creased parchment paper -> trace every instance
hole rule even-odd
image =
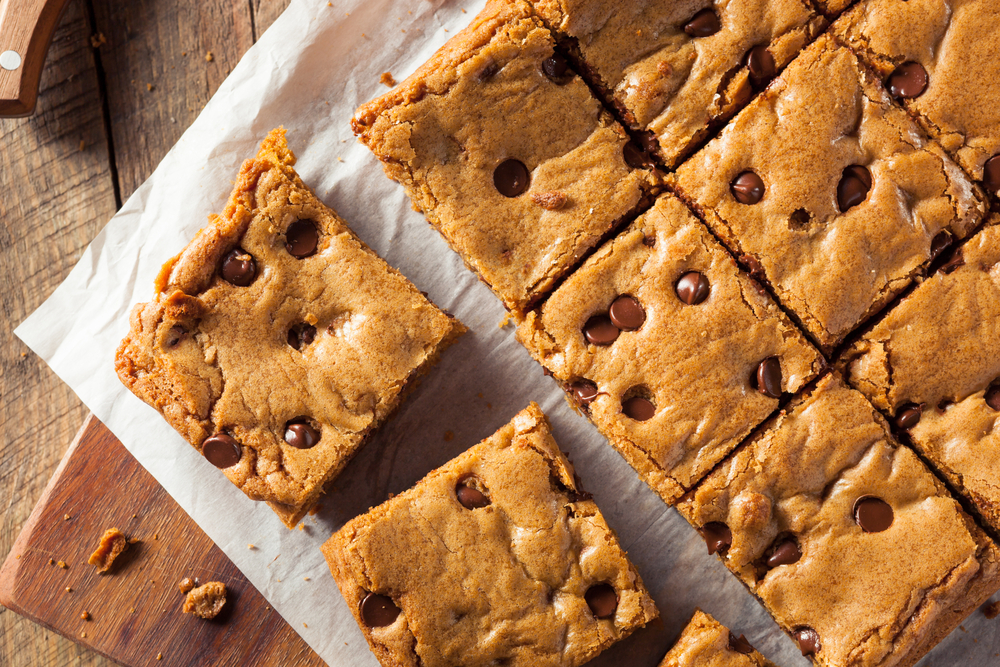
[[[93,242],[64,284],[15,332],[64,379],[319,655],[331,665],[378,667],[320,556],[319,545],[346,521],[412,485],[425,474],[494,432],[531,400],[538,401],[553,423],[557,440],[571,458],[654,595],[663,617],[590,664],[655,667],[698,605],[747,638],[768,657],[787,667],[808,664],[749,594],[706,549],[698,534],[652,493],[588,422],[569,409],[556,385],[514,340],[512,327],[500,328],[503,306],[468,270],[420,215],[412,211],[401,187],[386,179],[376,159],[354,139],[348,124],[356,106],[387,90],[378,80],[386,70],[401,81],[481,10],[484,0],[317,0],[296,0],[247,54],[175,147]],[[287,530],[266,505],[250,501],[166,424],[158,414],[124,389],[113,371],[114,351],[127,330],[131,305],[151,299],[154,275],[225,203],[241,162],[254,154],[268,130],[284,124],[303,179],[352,226],[366,243],[471,329],[349,465],[315,517],[306,517],[304,530]],[[925,665],[998,665],[996,626],[977,612],[924,661]]]

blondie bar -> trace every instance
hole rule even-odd
[[[711,616],[697,609],[694,615],[675,644],[658,667],[776,667],[772,663],[755,650],[743,635],[737,636]]]

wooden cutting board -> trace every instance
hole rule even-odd
[[[0,604],[123,665],[324,665],[318,657],[205,534],[141,466],[103,424],[92,415],[86,421],[23,528],[0,572]],[[176,584],[185,577],[221,581],[228,587],[228,603],[220,616],[209,622],[181,612],[184,599]],[[100,574],[86,561],[106,528],[117,527],[129,537],[138,539],[107,574]],[[66,570],[51,562],[66,562]],[[86,610],[91,620],[80,618]]]

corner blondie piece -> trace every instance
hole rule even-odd
[[[383,163],[387,175],[404,186],[413,203],[512,312],[521,313],[536,301],[602,237],[646,203],[659,184],[659,175],[647,165],[646,158],[555,49],[552,36],[523,0],[490,0],[482,14],[396,89],[358,109],[353,122],[355,132]]]
[[[677,641],[664,658],[658,667],[776,667],[772,663],[755,650],[743,635],[737,636],[707,613],[697,610]]]
[[[967,496],[986,522],[1000,532],[1000,227],[991,225],[972,238],[937,272],[910,294],[875,327],[845,353],[847,380],[906,430],[915,446],[963,495]]]
[[[681,496],[777,408],[782,393],[795,393],[821,370],[825,361],[759,286],[745,274],[678,198],[665,194],[623,233],[605,245],[559,287],[538,311],[530,312],[517,330],[517,339],[559,381],[599,429],[653,490],[669,504]]]
[[[453,665],[579,666],[659,615],[651,598],[595,503],[581,489],[571,466],[552,438],[546,418],[534,402],[497,433],[425,477],[416,486],[346,524],[321,547],[339,587],[378,661],[385,667],[441,667]]]
[[[336,213],[324,205],[299,178],[282,129],[271,131],[256,158],[245,161],[224,215],[214,216],[179,255],[166,263],[157,279],[154,301],[133,308],[129,332],[116,353],[118,378],[135,394],[162,413],[165,419],[252,499],[267,501],[287,526],[293,527],[316,502],[325,485],[338,475],[372,430],[396,407],[411,378],[425,371],[465,327],[433,305],[403,276],[390,267],[358,239]]]
[[[813,390],[713,472],[678,509],[703,534],[709,547],[746,584],[813,663],[826,667],[911,666],[1000,587],[1000,551],[910,449],[895,442],[879,412],[859,393],[846,387],[837,375],[829,374]]]
[[[826,26],[825,20],[814,13],[803,0],[668,0],[607,2],[603,0],[530,0],[538,13],[556,33],[585,76],[620,113],[632,129],[648,134],[648,145],[669,168],[677,164],[703,137],[738,111]]]
[[[719,136],[677,170],[676,183],[721,238],[759,278],[770,283],[780,301],[789,308],[824,350],[830,352],[845,336],[896,296],[953,240],[966,237],[981,219],[984,207],[971,181],[940,147],[926,139],[904,110],[894,106],[884,89],[855,55],[826,35],[804,51],[771,86],[736,117]]]
[[[995,198],[1000,190],[1000,60],[996,57],[1000,42],[1000,5],[994,0],[869,0],[859,4],[837,22],[834,31],[863,57],[883,78],[888,89],[920,122],[924,129],[953,155],[962,167]]]

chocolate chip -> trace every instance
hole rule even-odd
[[[780,398],[782,393],[782,375],[780,363],[777,357],[770,357],[760,362],[756,372],[756,378],[757,390],[761,393],[772,398]]]
[[[636,298],[628,295],[621,295],[612,303],[609,312],[610,318],[613,324],[621,330],[626,331],[636,330],[640,328],[645,321],[646,315],[642,306]]]
[[[614,588],[608,582],[591,586],[585,593],[585,600],[596,618],[609,618],[613,616],[618,606],[618,596]]]
[[[289,331],[287,337],[288,344],[296,350],[300,350],[313,342],[315,338],[316,332],[316,327],[305,323],[301,323],[292,327]]]
[[[298,449],[310,449],[320,441],[321,433],[307,422],[305,418],[300,417],[287,423],[284,438],[286,443]]]
[[[169,329],[166,343],[169,348],[172,348],[177,346],[186,334],[186,330],[180,325],[175,325]]]
[[[202,445],[202,452],[206,459],[218,468],[225,469],[239,462],[242,456],[242,448],[236,440],[227,434],[219,432],[205,440]]]
[[[390,597],[369,592],[361,601],[359,607],[363,623],[372,628],[384,627],[392,624],[401,612]]]
[[[754,650],[752,646],[742,633],[738,638],[730,630],[729,634],[728,647],[732,650],[739,653],[747,655],[752,653]]]
[[[890,93],[897,98],[916,98],[926,90],[928,83],[928,75],[923,66],[917,62],[909,61],[898,66],[889,77],[887,83]]]
[[[634,169],[642,169],[648,166],[649,161],[645,153],[633,142],[630,141],[623,145],[623,157],[627,165]]]
[[[941,266],[939,270],[946,275],[949,275],[959,268],[965,265],[965,263],[961,248],[957,248],[949,259],[943,264]]]
[[[584,326],[583,331],[584,336],[590,343],[601,346],[606,346],[611,344],[618,338],[620,331],[613,323],[609,317],[605,315],[597,315],[590,318]]]
[[[683,27],[683,31],[687,34],[693,37],[703,37],[710,36],[718,32],[721,28],[720,19],[713,9],[707,8],[696,13]]]
[[[953,242],[953,238],[950,232],[945,230],[938,233],[932,240],[930,250],[930,256],[932,260],[935,259],[943,253]]]
[[[290,225],[286,232],[286,249],[290,254],[298,259],[303,259],[315,254],[318,246],[319,234],[316,224],[311,220],[298,220]]]
[[[455,491],[457,500],[467,509],[472,510],[482,508],[491,504],[490,499],[482,492],[470,484],[469,480],[473,478],[470,474],[458,480]]]
[[[564,85],[572,79],[573,75],[565,58],[559,54],[555,53],[543,61],[542,65],[542,69],[545,75],[551,80],[558,85]]]
[[[642,242],[646,247],[655,247],[656,239],[655,235],[645,235]]]
[[[507,159],[498,165],[494,172],[494,184],[499,193],[508,198],[517,197],[528,189],[529,181],[529,171],[523,163],[515,159]]]
[[[996,196],[1000,188],[1000,154],[996,154],[984,163],[983,178],[983,182],[985,187],[989,194]]]
[[[244,287],[250,285],[253,281],[257,273],[256,263],[253,257],[240,248],[236,248],[226,255],[223,261],[221,273],[224,280],[236,286]]]
[[[641,396],[634,396],[622,402],[622,413],[626,416],[636,421],[642,422],[648,420],[654,416],[656,411],[655,407],[651,401]]]
[[[768,568],[772,569],[782,565],[792,564],[798,561],[801,557],[801,551],[795,539],[788,537],[777,542],[773,547],[773,551],[768,557],[766,561]]]
[[[886,530],[892,525],[894,516],[892,507],[882,499],[872,496],[866,496],[857,500],[854,507],[854,517],[857,524],[867,533],[878,533]]]
[[[793,637],[798,644],[803,656],[815,656],[821,649],[820,639],[818,633],[808,626],[801,626],[793,630]]]
[[[984,396],[985,401],[989,407],[996,411],[1000,411],[1000,384],[995,384],[989,387]]]
[[[702,527],[701,532],[704,539],[707,545],[709,555],[717,553],[724,555],[727,550],[731,547],[733,540],[732,534],[730,529],[724,522],[709,522]]]
[[[765,190],[765,186],[762,180],[757,174],[752,171],[745,171],[738,175],[731,183],[730,189],[734,197],[739,203],[747,205],[754,205],[762,200]]]
[[[743,61],[744,65],[748,68],[751,81],[754,87],[758,89],[762,88],[777,74],[775,60],[770,52],[765,45],[758,45],[751,48],[745,55]]]
[[[868,169],[859,165],[852,165],[845,168],[842,173],[842,177],[837,188],[837,196],[839,208],[842,213],[863,202],[872,186],[872,178]]]
[[[582,379],[576,381],[570,385],[570,389],[573,395],[581,405],[589,405],[598,395],[598,388],[596,383],[586,379]]]
[[[897,427],[904,430],[912,429],[920,421],[922,414],[923,406],[912,403],[908,403],[900,407],[896,412],[895,421]]]
[[[679,299],[684,303],[688,305],[697,305],[703,302],[708,298],[710,291],[710,284],[707,278],[702,274],[695,271],[685,273],[676,284],[676,292]]]

